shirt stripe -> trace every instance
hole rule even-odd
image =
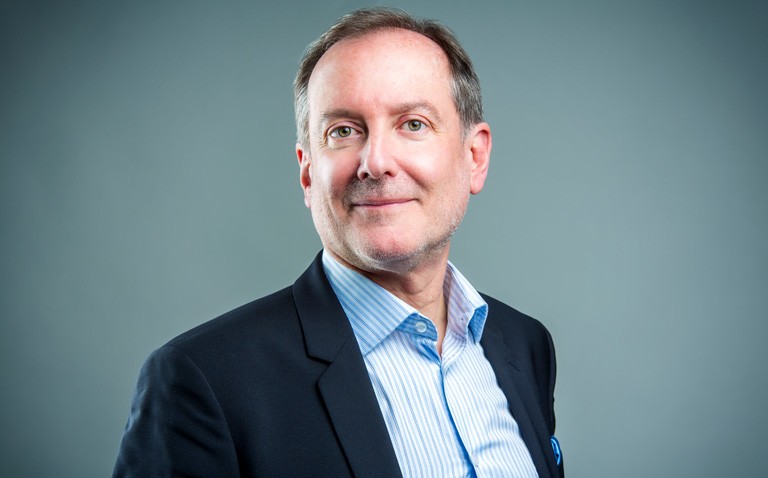
[[[497,383],[494,371],[485,357],[480,342],[488,311],[487,305],[479,294],[452,264],[448,262],[443,289],[447,302],[448,323],[441,356],[436,351],[437,332],[433,323],[409,305],[362,275],[343,266],[324,251],[323,263],[326,274],[349,320],[358,342],[403,475],[409,477],[532,477],[538,476],[517,424],[509,411],[507,400]]]

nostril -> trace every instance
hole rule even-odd
[[[363,179],[379,179],[385,176],[393,176],[397,174],[398,164],[392,148],[391,139],[384,134],[376,134],[370,133],[367,138],[366,143],[359,152],[358,178]]]

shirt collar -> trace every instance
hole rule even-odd
[[[342,265],[324,250],[322,260],[325,273],[345,312],[358,341],[362,354],[367,354],[411,316],[422,316],[417,310],[361,274]],[[468,335],[476,342],[480,340],[488,311],[487,305],[480,295],[454,266],[448,261],[443,288],[444,293],[447,297],[448,327],[457,333]]]

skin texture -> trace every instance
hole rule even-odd
[[[446,322],[442,288],[451,237],[463,218],[470,195],[480,192],[487,174],[491,148],[491,134],[487,123],[480,123],[464,131],[452,96],[448,61],[439,46],[424,36],[407,30],[388,29],[341,41],[330,48],[316,65],[308,84],[310,145],[297,144],[296,148],[305,203],[309,209],[325,249],[344,265],[360,272],[416,308],[436,324],[441,344]]]

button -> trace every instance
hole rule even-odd
[[[427,325],[422,321],[420,321],[415,323],[415,329],[418,333],[422,333],[426,332],[427,328]]]

